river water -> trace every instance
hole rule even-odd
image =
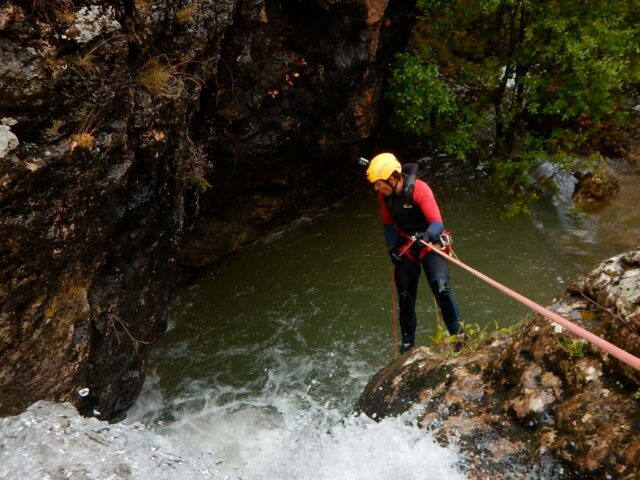
[[[178,296],[171,307],[168,333],[152,355],[150,373],[143,392],[126,421],[116,425],[79,417],[71,407],[40,402],[18,417],[0,419],[0,478],[40,479],[167,478],[285,479],[463,479],[465,472],[454,447],[443,448],[413,424],[413,414],[378,422],[353,413],[353,404],[371,376],[392,358],[390,270],[373,192],[363,189],[311,218],[303,218],[231,258]],[[530,217],[500,220],[501,203],[491,196],[482,179],[456,175],[450,167],[426,175],[440,204],[446,226],[454,232],[454,249],[461,260],[538,302],[547,303],[581,273],[607,257],[638,246],[640,235],[639,193],[635,174],[621,175],[622,193],[612,204],[589,215],[572,215],[562,203],[542,202]],[[512,324],[528,314],[527,310],[462,271],[452,267],[452,285],[465,321],[485,326]],[[418,344],[428,344],[436,324],[433,301],[423,277],[418,298]]]

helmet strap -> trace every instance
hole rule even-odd
[[[396,189],[400,180],[397,173],[395,172],[394,172],[389,179],[383,181],[391,188],[393,193],[397,195]],[[394,185],[391,184],[389,180],[392,178],[395,178],[396,181]]]

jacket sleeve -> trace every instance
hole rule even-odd
[[[413,195],[413,200],[419,207],[422,211],[429,224],[429,226],[426,232],[429,239],[434,241],[444,229],[442,218],[440,211],[432,191],[430,187],[423,181],[418,179],[416,182]]]
[[[378,198],[381,212],[382,220],[384,231],[384,236],[388,247],[394,247],[398,242],[398,235],[394,220],[384,200],[384,196],[378,192]]]
[[[394,220],[387,205],[384,200],[384,196],[380,193],[378,193],[378,199],[380,207],[383,225],[391,225],[396,224]]]
[[[413,195],[413,202],[419,206],[428,222],[438,222],[442,224],[442,217],[431,188],[423,181],[418,179],[416,182]]]

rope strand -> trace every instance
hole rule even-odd
[[[476,276],[497,289],[552,321],[561,325],[576,335],[588,341],[588,342],[610,354],[624,363],[640,371],[640,359],[602,338],[575,324],[556,313],[538,304],[509,288],[505,286],[458,260],[445,253],[438,247],[432,243],[428,243],[421,240],[423,244],[429,247],[438,254]]]
[[[391,281],[391,292],[392,298],[391,313],[391,317],[393,340],[393,345],[394,359],[398,357],[399,354],[398,349],[397,321],[397,294],[395,286],[395,271],[396,267],[394,264],[392,268]]]

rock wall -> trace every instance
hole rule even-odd
[[[325,204],[351,188],[358,173],[353,162],[376,128],[383,70],[405,30],[406,5],[388,0],[315,0],[127,1],[24,0],[0,3],[0,415],[17,413],[38,399],[72,400],[84,414],[112,420],[120,418],[139,393],[146,371],[146,354],[164,332],[166,304],[184,268],[210,265],[305,209]]]
[[[375,418],[398,414],[413,409],[420,425],[432,432],[441,443],[458,445],[462,454],[461,468],[473,479],[633,479],[640,478],[640,373],[539,316],[520,323],[513,333],[497,333],[476,350],[457,358],[443,357],[424,347],[419,348],[380,371],[367,386],[359,401],[362,411]],[[576,281],[561,298],[551,305],[550,309],[619,346],[636,356],[640,356],[640,249],[607,260]]]

